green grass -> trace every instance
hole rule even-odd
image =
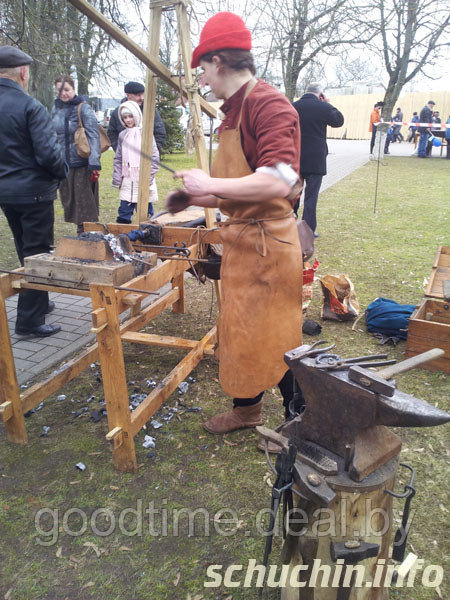
[[[208,564],[245,564],[252,558],[261,563],[265,538],[258,532],[255,520],[258,510],[269,507],[270,491],[263,478],[268,469],[263,455],[256,450],[253,431],[240,431],[218,439],[202,430],[201,421],[229,404],[219,387],[216,361],[207,358],[192,373],[196,380],[182,398],[187,407],[201,406],[203,412],[186,412],[156,432],[156,457],[148,460],[141,432],[135,439],[139,468],[136,475],[115,473],[110,451],[104,437],[108,429],[105,419],[95,425],[87,415],[76,418],[70,412],[84,406],[95,407],[103,397],[102,387],[91,368],[57,393],[67,394],[66,402],[55,402],[56,393],[45,401],[45,407],[26,421],[29,443],[23,447],[7,443],[0,426],[0,597],[23,600],[52,599],[165,600],[201,596],[204,600],[257,599],[257,592],[238,588],[209,590],[202,587]],[[353,282],[362,310],[376,297],[385,296],[403,303],[420,303],[438,244],[450,244],[448,191],[450,187],[448,163],[444,160],[417,161],[411,158],[392,158],[381,168],[376,215],[373,211],[376,164],[369,163],[319,196],[317,255],[321,263],[319,273],[346,273]],[[416,468],[417,495],[411,507],[416,511],[407,548],[430,564],[439,564],[448,570],[448,492],[449,426],[436,428],[396,430],[403,440],[402,460]],[[155,531],[150,532],[146,513],[142,535],[127,536],[117,528],[107,538],[88,530],[78,538],[67,535],[62,528],[62,517],[68,509],[79,508],[91,519],[97,508],[109,509],[117,520],[122,509],[136,508],[140,499],[145,509],[151,501],[159,511],[203,507],[210,512],[210,536],[202,535],[201,519],[191,537],[182,519],[177,537],[171,517],[165,534],[160,516]],[[164,313],[148,326],[150,332],[199,339],[214,323],[217,310],[211,304],[211,283],[201,287],[192,279],[187,284],[187,314]],[[124,345],[130,393],[146,390],[145,380],[152,377],[160,381],[184,354],[178,351]],[[449,411],[448,378],[443,373],[418,370],[397,377],[401,389]],[[376,339],[366,334],[362,320],[353,332],[350,324],[323,322],[323,338],[336,343],[336,351],[345,357],[381,351]],[[118,203],[116,190],[110,186],[112,151],[104,154],[101,181],[101,221],[114,222]],[[40,508],[58,509],[60,530],[55,530],[55,544],[43,547],[33,519]],[[235,510],[242,525],[231,536],[221,536],[214,529],[214,515],[225,506]],[[11,236],[2,215],[0,222],[2,266],[17,267]],[[438,597],[435,590],[418,587],[406,590],[390,590],[391,600],[431,600]],[[269,390],[265,395],[265,415],[268,426],[278,425],[281,415],[279,391]],[[170,174],[161,170],[157,176],[161,210],[165,193],[174,186]],[[316,285],[308,316],[320,322],[320,290]],[[174,169],[195,164],[193,159],[177,155],[163,158]],[[57,202],[56,237],[73,232],[74,226],[62,223],[62,212]],[[279,564],[281,541],[276,539],[270,563]],[[401,360],[405,344],[389,349],[389,355]],[[97,527],[106,530],[111,522],[98,514]],[[439,586],[444,599],[450,596],[448,580]],[[181,398],[173,393],[166,406],[174,407]],[[83,474],[74,468],[81,459],[88,467]],[[397,488],[400,492],[407,478],[401,470]],[[124,520],[129,530],[135,526],[132,513]],[[52,426],[48,437],[40,438],[43,425]],[[76,530],[81,524],[74,514],[68,522]],[[274,589],[266,596],[273,600],[280,596]],[[93,393],[97,399],[88,406],[85,401]],[[53,521],[42,519],[42,526],[50,527]],[[395,509],[402,510],[402,502],[395,501]]]

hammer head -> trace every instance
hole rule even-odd
[[[351,366],[348,371],[348,378],[353,381],[375,393],[384,395],[390,397],[394,395],[396,387],[394,381],[388,381],[375,372],[358,366]]]

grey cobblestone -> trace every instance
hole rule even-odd
[[[53,336],[54,339],[62,339],[68,341],[68,342],[72,342],[76,340],[80,337],[82,337],[78,334],[73,333],[66,331],[62,330]]]
[[[46,343],[51,346],[54,346],[60,348],[67,347],[68,345],[67,340],[61,339],[56,338],[55,335],[46,338]]]
[[[43,346],[35,341],[39,338],[33,338],[32,337],[33,341],[28,341],[22,338],[15,338],[18,340],[13,343],[13,350],[18,349],[31,352],[35,352],[39,351]]]
[[[20,348],[14,347],[13,350],[14,359],[18,358],[21,359],[26,359],[34,355],[35,353],[31,351],[27,351]]]

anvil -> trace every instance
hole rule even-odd
[[[450,415],[420,399],[397,390],[392,397],[387,397],[369,390],[349,379],[347,371],[324,370],[318,367],[314,358],[303,356],[309,347],[303,346],[285,353],[285,361],[292,370],[305,398],[306,407],[303,413],[287,423],[281,428],[280,433],[293,441],[310,441],[344,458],[351,478],[356,481],[361,481],[368,475],[399,453],[401,449],[401,439],[386,426],[405,427],[422,427],[439,425],[450,421]]]

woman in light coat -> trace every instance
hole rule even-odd
[[[131,223],[133,212],[137,209],[139,182],[139,173],[142,137],[142,113],[137,103],[133,101],[125,101],[119,108],[118,116],[125,129],[119,134],[117,150],[114,160],[112,186],[120,188],[119,197],[120,203],[117,220],[118,223]],[[155,175],[159,167],[159,154],[155,140],[153,136],[150,183],[150,190],[153,184]],[[153,209],[152,202],[149,202],[148,211],[149,216],[153,216]]]

